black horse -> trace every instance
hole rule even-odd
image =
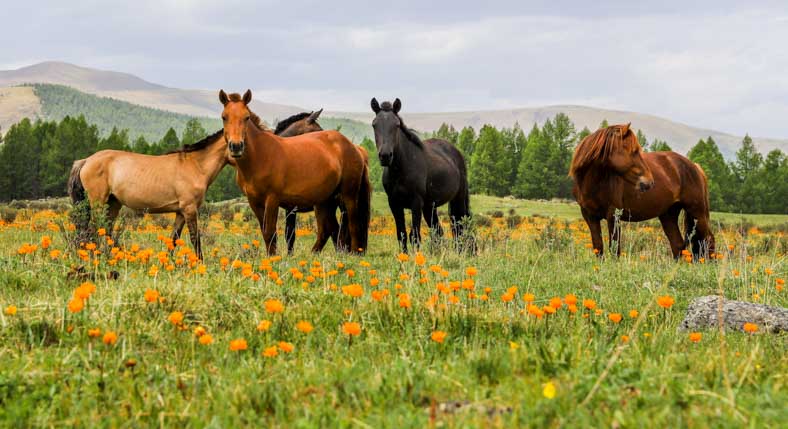
[[[437,214],[437,208],[448,203],[452,232],[458,245],[466,222],[465,218],[470,218],[469,193],[465,159],[459,150],[447,141],[438,139],[421,140],[413,131],[407,128],[398,114],[401,108],[401,101],[397,98],[394,103],[384,102],[381,106],[374,97],[371,101],[371,107],[376,116],[372,123],[380,162],[383,167],[382,181],[388,198],[388,202],[396,223],[397,238],[403,251],[407,252],[408,235],[405,223],[404,209],[410,209],[412,216],[411,243],[417,248],[420,244],[420,232],[422,213],[428,225],[440,237],[443,233]]]

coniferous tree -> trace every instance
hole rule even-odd
[[[501,134],[496,128],[490,125],[484,125],[480,131],[478,139],[475,143],[470,165],[470,187],[472,192],[501,196],[505,195],[507,190],[506,175],[508,164],[507,155],[504,150]]]
[[[181,135],[182,135],[181,142],[182,145],[186,145],[193,144],[207,136],[207,133],[202,124],[197,118],[193,118],[188,120]]]
[[[694,146],[690,150],[687,155],[688,158],[702,167],[707,177],[711,208],[717,211],[727,211],[730,207],[730,194],[732,183],[731,171],[716,143],[710,136],[706,141],[702,139]]]
[[[476,134],[474,129],[469,126],[465,126],[459,134],[457,146],[466,158],[466,162],[470,162],[470,159],[473,153],[474,148],[474,144],[476,140]]]

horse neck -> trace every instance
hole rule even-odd
[[[245,152],[246,150],[246,155],[235,161],[240,173],[249,175],[253,173],[267,172],[279,164],[275,161],[281,158],[278,154],[281,150],[282,146],[282,138],[276,135],[272,132],[264,131],[252,124],[248,124],[247,127]]]
[[[395,150],[394,161],[392,164],[392,170],[397,171],[405,169],[408,166],[412,165],[412,161],[415,151],[422,151],[414,143],[410,141],[407,135],[400,129],[398,137],[399,141]]]
[[[609,192],[612,182],[617,180],[617,176],[608,171],[604,166],[592,165],[580,172],[577,172],[575,178],[580,194],[579,198],[586,202],[593,202],[597,205],[604,206],[608,204],[611,200],[611,196]]]
[[[206,188],[213,182],[223,168],[227,163],[226,147],[222,143],[223,137],[219,136],[217,140],[207,147],[201,150],[189,153],[187,157],[193,159],[198,167],[197,170],[201,175]]]

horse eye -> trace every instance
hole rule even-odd
[[[226,122],[227,120],[227,116],[222,116],[222,120]]]

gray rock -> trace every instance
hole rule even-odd
[[[724,328],[742,331],[744,323],[755,323],[758,327],[758,332],[767,332],[778,333],[782,331],[788,331],[788,309],[784,308],[731,300],[723,300],[723,306],[722,311]],[[719,297],[714,295],[696,298],[689,306],[685,317],[679,326],[679,330],[697,330],[717,328],[719,324],[718,319],[719,311],[718,304]]]

